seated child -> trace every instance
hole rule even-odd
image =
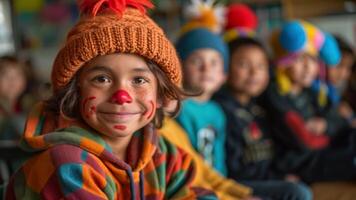
[[[214,96],[214,99],[220,103],[224,110],[227,116],[227,130],[226,149],[228,157],[227,161],[228,177],[237,180],[253,189],[255,195],[267,198],[276,199],[311,199],[312,196],[308,188],[304,184],[284,181],[284,177],[280,175],[273,165],[273,160],[275,157],[274,147],[266,121],[264,111],[258,103],[256,97],[260,95],[267,86],[269,79],[269,67],[267,54],[262,45],[256,39],[240,37],[229,42],[230,56],[231,54],[228,77],[226,86]]]
[[[5,56],[0,58],[0,134],[0,140],[17,140],[20,138],[23,128],[25,120],[21,111],[20,104],[20,97],[24,92],[26,88],[26,70],[25,66],[14,57]]]
[[[334,65],[338,63],[340,58],[339,50],[335,41],[331,35],[322,32],[314,26],[304,21],[292,21],[287,23],[282,27],[281,31],[275,32],[272,39],[274,49],[276,56],[276,78],[275,82],[271,84],[267,91],[264,101],[264,106],[268,111],[270,123],[274,129],[272,134],[281,148],[281,152],[288,155],[283,164],[281,164],[286,171],[296,174],[305,181],[310,182],[329,180],[351,180],[356,177],[354,172],[356,167],[354,161],[356,151],[354,145],[356,141],[355,136],[345,122],[332,107],[325,109],[325,98],[323,98],[322,93],[316,93],[310,89],[310,87],[319,74],[319,59],[323,64]]]
[[[191,188],[191,181],[195,175],[191,157],[165,140],[156,133],[156,128],[162,124],[165,106],[171,101],[178,101],[178,105],[173,112],[177,112],[183,92],[179,87],[181,76],[179,61],[174,48],[162,31],[145,13],[145,9],[153,7],[150,1],[120,1],[116,0],[102,1],[80,0],[81,18],[69,33],[65,44],[59,52],[54,62],[52,72],[53,96],[47,101],[38,105],[28,118],[22,144],[25,149],[38,153],[28,160],[12,178],[7,189],[6,199],[168,199],[215,199],[213,193],[197,188]]]
[[[199,95],[189,98],[183,101],[181,111],[176,119],[188,135],[189,140],[196,151],[202,156],[205,161],[222,175],[226,175],[225,158],[224,146],[225,140],[225,116],[220,106],[215,102],[210,100],[214,92],[216,92],[225,81],[225,72],[227,65],[227,58],[228,54],[226,45],[220,36],[214,32],[209,26],[196,26],[191,29],[186,28],[189,24],[183,27],[184,32],[178,39],[176,45],[177,51],[182,61],[183,77],[183,86],[185,90],[191,93],[199,93]]]
[[[268,127],[265,122],[263,110],[256,101],[256,97],[260,95],[267,85],[269,78],[269,71],[268,56],[263,46],[254,38],[256,29],[258,25],[256,14],[247,6],[243,4],[232,4],[228,7],[226,28],[224,36],[229,45],[230,55],[230,66],[226,86],[215,95],[215,99],[221,104],[227,116],[227,129],[226,150],[229,157],[227,160],[228,176],[245,184],[252,187],[255,195],[270,199],[311,199],[311,194],[308,188],[302,184],[283,181],[284,175],[277,174],[272,162],[275,157],[274,146],[273,142],[270,137]]]
[[[162,136],[172,143],[181,148],[191,155],[196,165],[196,175],[192,183],[193,186],[198,186],[213,190],[217,195],[219,199],[230,200],[259,200],[259,198],[255,198],[251,197],[253,193],[252,189],[244,185],[238,183],[231,179],[227,179],[215,170],[207,163],[203,159],[199,153],[195,150],[191,144],[188,136],[184,129],[176,122],[176,120],[169,118],[164,119],[163,127],[158,131]],[[174,134],[170,134],[173,130]]]
[[[173,119],[167,118],[159,132],[168,140],[190,153],[197,165],[197,174],[193,182],[193,184],[214,190],[220,199],[250,199],[251,189],[241,185],[232,180],[228,180],[212,168],[214,166],[221,170],[225,162],[223,155],[218,158],[218,153],[223,153],[223,143],[224,133],[223,126],[223,121],[219,119],[219,123],[213,123],[216,116],[212,115],[208,119],[209,111],[203,108],[208,108],[221,116],[221,112],[215,103],[205,100],[187,99],[184,103],[182,114],[180,119],[184,126],[189,131],[190,135]],[[199,14],[202,7],[205,11],[189,20],[183,27],[181,33],[183,34],[177,44],[178,51],[183,58],[190,57],[183,62],[185,71],[185,87],[189,88],[193,91],[205,89],[202,95],[212,95],[208,93],[221,85],[224,78],[224,65],[223,56],[225,56],[226,50],[225,44],[219,36],[213,33],[214,29],[217,29],[204,24],[207,15],[215,17],[214,13],[221,7],[213,7],[202,1],[195,1],[195,4],[190,5],[187,9],[194,10]],[[191,137],[196,143],[196,139],[201,140],[200,143],[204,142],[202,136],[197,137],[196,132],[200,125],[204,125],[203,122],[210,123],[218,126],[220,132],[216,132],[217,141],[209,140],[210,144],[208,143],[197,149],[197,142],[193,148]],[[201,154],[204,147],[214,151],[204,155],[213,160],[213,166],[204,160]],[[207,113],[205,121],[199,119],[199,114]],[[213,75],[219,76],[214,80]],[[197,112],[190,112],[197,109]],[[174,134],[169,134],[174,130]],[[217,154],[214,158],[213,153]],[[193,123],[199,126],[195,127]],[[194,85],[194,89],[190,87]],[[217,69],[213,70],[214,66]],[[192,40],[194,44],[190,43]]]
[[[355,63],[355,56],[352,48],[343,38],[339,37],[335,37],[341,52],[341,59],[338,65],[329,68],[327,73],[328,77],[328,81],[330,82],[334,89],[334,95],[338,101],[335,104],[341,116],[348,120],[348,121],[352,127],[356,128],[356,116],[355,112],[348,101],[348,91],[349,89],[348,84],[350,80],[352,73],[352,67]]]
[[[0,184],[7,182],[9,180],[10,176],[21,164],[27,155],[20,151],[13,152],[19,148],[17,144],[21,136],[25,123],[25,113],[23,110],[22,98],[27,85],[27,70],[26,66],[13,56],[4,56],[0,58],[0,140],[8,145],[3,145],[1,151],[8,151],[6,154],[1,154],[0,161]],[[13,151],[9,151],[10,148]]]
[[[351,124],[352,127],[356,127],[356,119],[355,121],[356,115],[356,104],[353,102],[356,102],[356,62],[355,62],[352,67],[351,74],[348,83],[348,85],[344,93],[343,97],[347,105],[348,105],[345,114],[342,114],[343,110],[339,109],[341,115],[347,118]]]

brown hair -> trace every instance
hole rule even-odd
[[[158,100],[162,105],[162,107],[158,109],[154,118],[153,121],[156,127],[159,128],[162,126],[164,116],[167,114],[172,117],[176,116],[180,110],[181,104],[182,99],[190,95],[175,84],[167,76],[156,64],[151,61],[146,60],[149,68],[155,76],[157,80],[158,86]],[[46,111],[50,112],[56,115],[61,115],[68,118],[75,119],[81,119],[79,109],[80,97],[80,93],[78,85],[78,78],[81,71],[80,69],[67,85],[61,89],[56,91],[54,95],[50,99],[45,102],[46,107]],[[170,110],[165,110],[166,103],[171,100],[178,102],[174,109]]]
[[[27,79],[28,79],[29,73],[28,69],[26,67],[25,63],[22,62],[15,57],[13,56],[4,56],[0,57],[0,73],[4,70],[8,68],[15,68],[19,69],[22,73],[24,78]]]

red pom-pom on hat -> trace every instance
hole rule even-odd
[[[253,10],[246,5],[244,4],[232,4],[228,7],[226,15],[226,24],[225,29],[227,30],[233,28],[244,28],[254,30],[256,29],[258,24],[258,20],[256,15]]]
[[[96,16],[98,12],[99,12],[105,9],[109,9],[115,12],[119,15],[121,16],[124,12],[127,7],[132,7],[137,9],[144,13],[146,12],[146,8],[152,8],[154,7],[150,0],[77,0],[81,13],[92,14],[90,15]]]

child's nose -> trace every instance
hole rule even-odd
[[[127,91],[123,90],[119,90],[117,91],[112,95],[111,100],[112,103],[116,103],[120,105],[124,104],[125,103],[130,103],[132,102],[132,98],[131,97],[128,93]]]

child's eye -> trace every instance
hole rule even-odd
[[[111,81],[109,77],[102,75],[100,75],[95,77],[91,80],[94,82],[99,83],[110,83]]]
[[[239,62],[238,61],[237,66],[240,68],[247,68],[248,67],[248,63],[243,61]]]
[[[220,65],[218,64],[220,64],[218,60],[212,60],[211,62],[211,66],[216,67]]]
[[[264,64],[259,64],[258,67],[260,69],[268,69],[268,65]]]
[[[136,77],[133,79],[133,83],[136,85],[141,85],[145,83],[148,83],[149,82],[148,79],[147,79],[143,77]]]
[[[202,64],[202,63],[201,59],[195,58],[190,61],[192,65],[199,66],[203,65]]]

